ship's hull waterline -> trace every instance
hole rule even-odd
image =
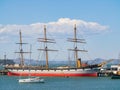
[[[55,77],[97,77],[97,72],[96,72],[92,70],[77,69],[65,70],[19,70],[11,69],[13,70],[9,70],[8,75],[9,76],[30,76],[28,75],[33,76],[40,76]]]

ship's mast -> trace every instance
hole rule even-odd
[[[48,56],[48,51],[58,51],[56,50],[48,49],[47,44],[48,43],[56,43],[54,39],[49,39],[47,38],[46,29],[46,25],[44,25],[44,38],[38,38],[39,43],[40,42],[44,42],[44,49],[39,49],[37,50],[45,51],[46,60],[46,64],[45,68],[48,69],[49,69]]]
[[[19,52],[14,52],[16,53],[20,53],[20,66],[23,67],[24,65],[24,55],[22,54],[27,53],[31,53],[29,52],[24,52],[23,50],[23,46],[22,48],[23,44],[27,44],[28,43],[23,43],[22,40],[22,34],[20,29],[19,33],[20,37],[19,43],[15,43],[18,44],[19,44]]]
[[[47,43],[45,43],[45,48],[44,46],[45,50],[46,60],[46,68],[47,70],[49,66],[48,63],[48,54]],[[44,24],[44,40],[46,41],[47,40],[46,31],[46,26]]]
[[[77,38],[77,34],[76,23],[74,26],[74,38],[68,38],[69,43],[70,42],[74,42],[74,49],[69,49],[70,51],[74,51],[75,55],[74,53],[74,57],[76,61],[76,68],[79,68],[78,63],[78,52],[88,52],[86,50],[82,50],[78,49],[77,44],[78,43],[86,43],[84,39],[79,39]]]
[[[76,30],[76,24],[74,27],[74,39],[76,42],[74,44],[75,49],[74,47],[75,53],[75,57],[74,55],[76,62],[76,66],[77,68],[77,64],[78,54],[77,47],[77,43],[76,39],[77,41]]]
[[[24,64],[23,54],[22,43],[23,45],[22,40],[22,35],[20,30],[19,35],[20,33],[20,50],[21,60],[20,65],[23,66]]]
[[[7,57],[6,59],[7,56],[5,51],[4,58],[4,65],[6,65],[6,63]]]

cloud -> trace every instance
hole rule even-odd
[[[8,43],[9,42],[9,38],[6,36],[1,36],[0,39],[0,43]]]
[[[94,22],[89,22],[81,20],[72,19],[66,18],[61,18],[56,22],[51,22],[47,23],[48,27],[51,27],[48,29],[52,32],[61,33],[65,34],[63,33],[70,33],[68,34],[73,33],[73,29],[75,24],[77,25],[77,31],[78,29],[79,33],[84,34],[96,33],[100,33],[104,32],[108,30],[108,26],[104,26],[99,24],[100,23]]]
[[[77,29],[79,33],[83,34],[98,33],[102,33],[108,30],[108,26],[102,25],[96,22],[89,22],[82,20],[73,19],[67,18],[59,18],[61,19],[57,19],[59,20],[55,22],[42,23],[42,22],[30,24],[28,25],[22,25],[12,24],[4,25],[0,25],[0,35],[18,35],[18,31],[21,30],[22,30],[22,31],[24,34],[29,36],[38,34],[43,32],[44,25],[48,26],[47,27],[47,30],[50,32],[60,34],[71,34],[73,33],[74,25],[75,24],[77,25]]]

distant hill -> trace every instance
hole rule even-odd
[[[49,61],[49,66],[54,66],[67,65],[75,65],[75,61],[71,61],[65,60],[66,61],[62,60],[58,60],[56,61]],[[45,65],[45,60],[39,61],[35,60],[31,59],[33,60],[25,59],[24,62],[26,65]],[[101,58],[97,58],[93,60],[89,60],[83,61],[81,62],[86,63],[90,65],[99,64],[103,62],[106,62],[107,60]],[[118,59],[112,59],[114,60],[106,64],[120,64],[120,60]],[[18,64],[20,64],[20,60],[19,59],[15,59],[14,62]]]
[[[31,59],[33,60],[25,59],[24,62],[26,65],[45,65],[46,61],[45,63],[45,60],[40,60],[42,61],[38,60],[35,60]],[[49,65],[55,65],[56,63],[56,65],[60,64],[64,65],[68,65],[68,63],[69,61],[58,60],[56,61],[49,61]],[[19,59],[15,59],[14,62],[18,64],[20,64],[20,59],[18,58]],[[72,60],[72,62],[73,62],[73,61]]]
[[[86,62],[91,65],[95,64],[99,64],[107,60],[101,58],[97,58],[93,60],[87,60]]]
[[[62,60],[58,60],[54,61],[55,60],[51,61],[50,59],[49,64],[51,65],[55,64],[54,65],[56,64],[57,66],[59,64],[60,66],[60,64],[64,65],[68,65],[69,64],[74,65],[75,63],[75,61]],[[25,59],[24,62],[27,66],[29,64],[34,65],[38,64],[36,65],[40,64],[38,65],[42,64],[45,65],[45,60],[40,61],[36,60],[31,59],[33,60]],[[93,64],[98,64],[104,61],[104,59],[98,58],[94,59],[96,60],[89,60],[83,61],[81,62],[86,63],[87,61],[87,63],[92,65]],[[18,58],[19,59],[15,59],[14,62],[18,64],[20,63],[20,59]]]
[[[15,63],[12,59],[3,60],[5,59],[0,59],[0,65],[12,64],[16,64]]]

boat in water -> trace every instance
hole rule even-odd
[[[18,79],[19,83],[44,83],[44,79],[42,79],[39,77],[28,77],[30,78],[20,79],[19,80]]]
[[[20,66],[18,67],[6,67],[8,70],[8,75],[11,76],[28,76],[30,72],[31,77],[32,76],[40,76],[55,77],[97,77],[97,72],[92,68],[82,68],[81,65],[81,59],[78,58],[78,52],[86,52],[86,50],[82,50],[78,49],[77,44],[78,43],[85,43],[85,40],[83,39],[79,39],[78,40],[76,31],[76,26],[75,24],[74,31],[74,38],[69,38],[68,41],[70,42],[74,42],[74,46],[76,46],[72,49],[69,49],[69,50],[74,52],[75,53],[75,57],[74,55],[76,61],[75,65],[76,64],[74,67],[60,68],[49,68],[48,55],[48,51],[58,51],[56,50],[48,49],[47,43],[55,43],[55,40],[53,39],[48,39],[46,33],[46,26],[44,26],[44,37],[42,38],[38,38],[39,43],[40,42],[44,42],[45,44],[44,43],[44,48],[42,49],[37,49],[45,52],[46,63],[45,67],[38,67],[40,66],[36,67],[38,66],[34,67],[31,67],[30,71],[27,67],[27,66],[24,65],[23,54],[24,53],[26,52],[23,52],[23,51],[21,47],[20,53],[21,55],[19,56],[22,56]],[[20,44],[22,48],[22,39],[21,35],[20,34]]]
[[[111,68],[112,66],[112,71],[113,73],[111,77],[111,79],[120,79],[120,65],[112,65]]]
[[[120,75],[113,75],[112,74],[111,79],[120,79]]]

